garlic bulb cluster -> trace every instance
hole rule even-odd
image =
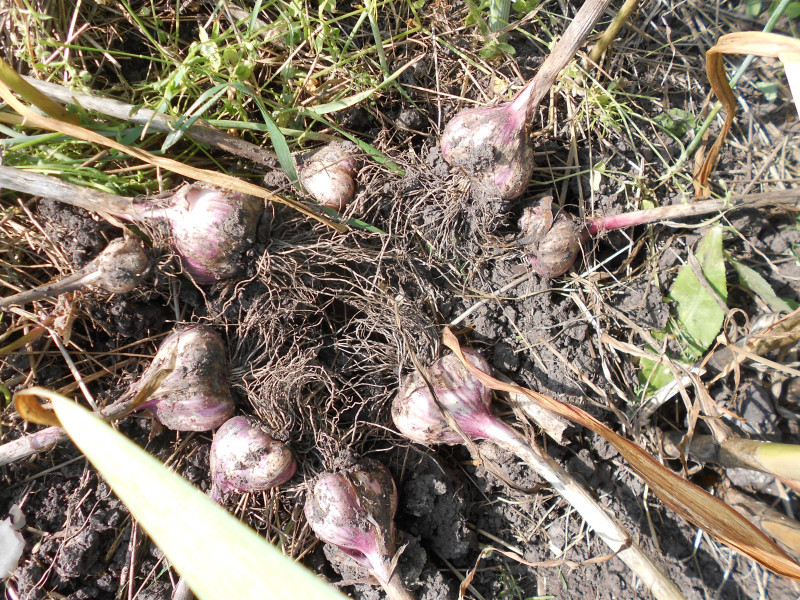
[[[455,354],[449,354],[438,360],[428,369],[429,378],[436,395],[436,399],[420,373],[415,371],[403,379],[392,405],[392,418],[399,431],[411,440],[426,444],[457,444],[465,442],[463,437],[448,424],[436,400],[450,413],[464,433],[471,439],[489,439],[501,434],[506,435],[508,428],[490,411],[491,393],[461,362]],[[463,352],[470,363],[485,373],[490,373],[490,365],[478,352],[464,347]]]
[[[234,410],[234,402],[227,381],[227,362],[223,340],[215,330],[205,325],[193,325],[171,333],[163,340],[151,364],[142,377],[142,381],[148,381],[157,372],[174,364],[170,372],[140,407],[149,409],[157,420],[167,428],[179,431],[207,431],[217,428],[230,418]]]
[[[211,498],[218,502],[229,492],[254,492],[266,490],[284,483],[294,476],[297,466],[290,450],[282,443],[273,439],[253,420],[244,416],[236,416],[228,420],[215,432],[210,453],[210,460],[212,484]]]
[[[394,481],[386,468],[373,460],[364,460],[359,464],[337,473],[327,472],[318,477],[311,488],[305,507],[305,514],[309,524],[320,539],[337,547],[361,566],[373,573],[380,582],[386,583],[392,578],[391,565],[396,549],[394,518],[397,509],[398,497]]]
[[[236,276],[242,264],[242,255],[254,242],[257,227],[264,208],[263,200],[243,194],[222,189],[203,183],[186,184],[167,201],[150,198],[134,198],[119,196],[68,183],[57,178],[7,167],[0,166],[0,182],[10,189],[37,195],[46,195],[64,203],[91,211],[108,214],[129,222],[168,222],[175,251],[179,254],[185,270],[199,283],[206,284]]]
[[[356,190],[356,176],[358,169],[358,162],[356,158],[356,149],[353,143],[334,143],[325,146],[300,159],[298,167],[298,175],[303,188],[320,204],[338,211],[342,211],[353,197]]]
[[[491,107],[465,110],[459,113],[447,124],[440,141],[442,155],[449,164],[460,167],[479,181],[494,187],[501,198],[512,199],[522,195],[530,180],[534,166],[534,153],[530,138],[529,111],[533,87],[529,84],[510,102]]]
[[[582,238],[577,224],[573,218],[564,212],[560,212],[554,217],[552,211],[552,199],[546,196],[538,206],[525,209],[518,223],[523,237],[520,242],[525,248],[534,270],[544,277],[557,277],[569,270],[581,252]]]
[[[72,275],[55,282],[0,299],[0,309],[13,305],[21,305],[44,298],[57,296],[69,292],[86,288],[97,289],[113,293],[127,293],[136,288],[143,278],[148,266],[148,257],[144,250],[141,240],[133,236],[115,239],[96,257]]]

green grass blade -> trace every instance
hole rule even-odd
[[[343,99],[328,103],[314,106],[307,106],[304,110],[309,113],[319,116],[348,108],[369,98],[375,93],[397,80],[404,71],[417,62],[419,62],[419,59],[413,59],[402,66],[376,86],[372,88]]]
[[[177,142],[184,134],[209,108],[215,104],[226,91],[228,87],[227,83],[223,84],[219,84],[205,91],[183,115],[175,122],[173,130],[169,132],[164,141],[161,149],[164,153]]]
[[[109,426],[69,399],[44,389],[37,388],[26,391],[48,398],[67,432],[175,567],[185,578],[199,600],[249,600],[312,598],[326,600],[341,600],[346,597],[327,585],[302,566],[290,559],[191,485]]]
[[[251,97],[255,102],[260,111],[264,121],[264,125],[269,135],[274,149],[282,168],[290,181],[295,187],[299,187],[298,176],[294,160],[285,137],[269,113],[266,107],[259,97],[249,88],[243,84],[239,83],[230,85],[245,95]]]

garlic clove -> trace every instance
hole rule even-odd
[[[342,211],[353,197],[356,190],[356,176],[358,169],[358,162],[356,158],[356,147],[350,143],[332,143],[313,152],[299,161],[298,176],[303,187],[318,203],[338,211]]]
[[[427,371],[439,402],[447,409],[468,437],[478,439],[490,437],[491,428],[498,420],[490,411],[491,393],[459,360],[454,354],[450,354],[435,362]],[[463,443],[463,437],[448,425],[419,371],[414,371],[402,381],[392,405],[392,418],[399,431],[411,440],[427,444],[454,444]],[[471,363],[486,374],[491,372],[488,362],[476,351],[465,347],[464,354]]]
[[[242,194],[219,189],[205,184],[197,183],[182,187],[173,197],[171,205],[165,212],[170,222],[175,247],[187,272],[200,284],[208,284],[235,276],[241,270],[243,253],[254,243],[257,226],[263,211],[263,200]]]
[[[151,395],[140,407],[149,409],[158,421],[168,428],[179,431],[206,431],[217,428],[230,418],[234,410],[234,402],[227,380],[227,362],[224,344],[219,334],[213,328],[203,325],[193,325],[171,333],[162,342],[151,364],[143,375],[141,381],[147,381],[153,374],[174,362],[173,368]]]
[[[215,432],[210,453],[210,461],[212,484],[212,498],[218,500],[228,492],[254,492],[266,490],[286,482],[295,474],[297,466],[290,450],[282,443],[273,439],[252,419],[243,416],[237,416],[229,419]]]

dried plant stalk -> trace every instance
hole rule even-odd
[[[754,55],[763,57],[778,58],[783,62],[798,111],[800,115],[800,40],[777,34],[760,32],[739,32],[722,36],[714,47],[708,50],[706,66],[707,74],[713,90],[723,103],[726,111],[726,118],[720,134],[703,162],[695,174],[695,195],[705,197],[709,195],[707,185],[708,179],[734,120],[736,101],[732,89],[726,77],[722,59],[725,54]]]

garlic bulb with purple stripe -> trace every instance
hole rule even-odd
[[[534,153],[530,138],[529,110],[533,87],[529,84],[511,101],[494,106],[463,110],[448,123],[442,135],[440,144],[442,155],[449,164],[463,168],[469,176],[494,187],[501,198],[512,199],[521,195],[526,189],[534,168]]]
[[[329,472],[321,474],[312,485],[305,506],[305,515],[310,526],[321,540],[337,547],[359,565],[371,572],[382,586],[391,600],[411,600],[412,596],[404,587],[395,567],[396,550],[394,518],[398,501],[396,486],[387,469],[374,460],[365,460],[340,472]]]
[[[235,276],[241,270],[243,253],[254,243],[257,226],[263,210],[263,200],[235,192],[223,190],[200,183],[185,186],[176,192],[169,207],[163,210],[163,214],[170,222],[175,248],[184,267],[199,284],[206,284]]]
[[[449,354],[435,362],[428,370],[429,377],[437,398],[443,407],[449,412],[466,435],[471,439],[490,439],[500,431],[504,433],[508,428],[490,411],[491,393],[459,360],[454,354]],[[463,437],[448,424],[421,374],[415,371],[403,379],[392,405],[392,418],[399,431],[411,440],[426,444],[456,444],[465,442]],[[490,374],[490,365],[478,352],[464,347],[463,352],[468,360],[481,371]]]
[[[206,431],[217,428],[230,418],[234,410],[234,402],[227,380],[228,367],[223,340],[213,328],[203,325],[192,325],[171,333],[162,342],[153,361],[141,379],[146,382],[152,375],[174,363],[172,370],[139,408],[150,410],[158,421],[170,429],[181,431]]]

